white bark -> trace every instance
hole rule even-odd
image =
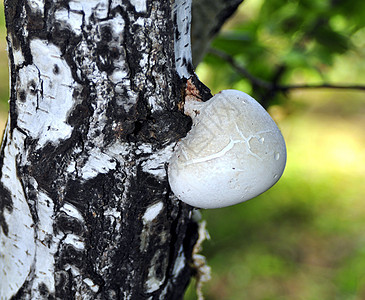
[[[177,0],[175,4],[173,12],[173,19],[175,26],[174,36],[175,40],[174,44],[175,60],[176,68],[178,73],[181,78],[189,79],[193,74],[192,58],[191,45],[190,30],[191,18],[191,10],[192,0]]]
[[[0,286],[0,299],[8,299],[18,291],[31,271],[31,267],[36,253],[35,231],[32,229],[33,221],[20,180],[17,176],[16,165],[16,157],[18,153],[19,143],[25,142],[22,135],[18,130],[13,130],[13,140],[8,139],[8,124],[4,138],[4,149],[2,152],[4,157],[1,178],[2,186],[1,190],[8,193],[2,195],[2,202],[8,201],[8,205],[4,207],[2,219],[2,231],[0,237],[0,245],[1,249],[0,264],[1,275]],[[4,198],[9,196],[9,200]],[[13,203],[10,207],[9,202]]]

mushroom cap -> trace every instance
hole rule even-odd
[[[216,208],[230,206],[251,199],[264,192],[276,183],[283,173],[286,162],[286,148],[284,139],[278,127],[263,107],[254,99],[245,93],[234,90],[224,90],[214,96],[207,102],[187,101],[185,105],[185,112],[193,118],[193,125],[187,136],[178,142],[169,163],[168,172],[169,184],[174,194],[182,201],[192,206],[202,208]]]

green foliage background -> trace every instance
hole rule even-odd
[[[228,208],[202,211],[203,218],[207,220],[211,240],[204,243],[204,252],[212,269],[212,280],[204,286],[205,299],[292,300],[361,300],[365,298],[365,91],[320,89],[316,90],[293,90],[286,93],[270,92],[241,76],[227,62],[212,54],[208,54],[197,70],[201,80],[215,92],[232,87],[251,94],[265,105],[281,129],[286,140],[288,151],[287,167],[282,178],[272,189],[253,200]],[[303,83],[365,84],[365,1],[343,0],[246,0],[239,10],[213,42],[212,47],[228,54],[253,75],[264,80],[283,85]],[[5,122],[8,96],[8,73],[3,8],[1,3],[0,11],[0,129]],[[185,299],[196,299],[193,282],[186,295]]]
[[[5,41],[6,33],[5,23],[4,10],[3,4],[1,1],[0,6],[0,80],[0,129],[1,131],[3,121],[5,117],[7,109],[7,103],[9,95],[9,86],[8,73],[9,75],[8,66],[8,61],[6,49],[6,39]]]
[[[280,127],[286,140],[288,152],[287,166],[282,178],[272,189],[253,200],[228,208],[202,211],[203,218],[207,220],[211,240],[204,242],[204,252],[212,269],[212,279],[203,289],[206,299],[289,300],[361,300],[365,298],[365,91],[325,89],[305,90],[289,90],[286,94],[269,91],[243,77],[224,60],[209,53],[197,68],[198,76],[215,92],[229,88],[239,89],[251,94],[265,105]],[[239,10],[213,42],[212,47],[228,54],[240,65],[257,78],[280,85],[333,83],[342,85],[351,84],[365,85],[365,2],[356,1],[298,0],[245,0]],[[192,284],[186,295],[185,299],[197,299]]]

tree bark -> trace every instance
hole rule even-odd
[[[204,56],[209,48],[211,42],[228,18],[231,17],[243,0],[194,0],[192,12],[193,16],[192,21],[192,43],[193,63],[196,67],[204,57]]]
[[[190,120],[178,110],[187,77],[193,74],[191,59],[178,66],[174,62],[189,55],[190,43],[183,54],[175,54],[190,31],[182,32],[183,19],[190,14],[176,11],[173,19],[171,1],[152,1],[80,0],[68,1],[46,0],[5,0],[8,49],[11,73],[10,113],[1,148],[0,163],[0,299],[181,299],[194,269],[194,246],[198,238],[198,226],[192,208],[177,200],[170,191],[166,174],[166,164],[178,139],[184,136],[189,128]]]

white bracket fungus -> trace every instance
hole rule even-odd
[[[170,160],[168,171],[169,181],[173,193],[182,201],[192,206],[202,208],[216,208],[230,206],[253,198],[267,190],[277,182],[283,173],[286,162],[286,148],[284,139],[278,127],[263,107],[254,99],[245,93],[234,90],[224,90],[214,96],[206,102],[202,102],[191,96],[187,96],[185,101],[184,112],[192,118],[193,122],[192,128],[185,137],[177,143],[176,148]]]

